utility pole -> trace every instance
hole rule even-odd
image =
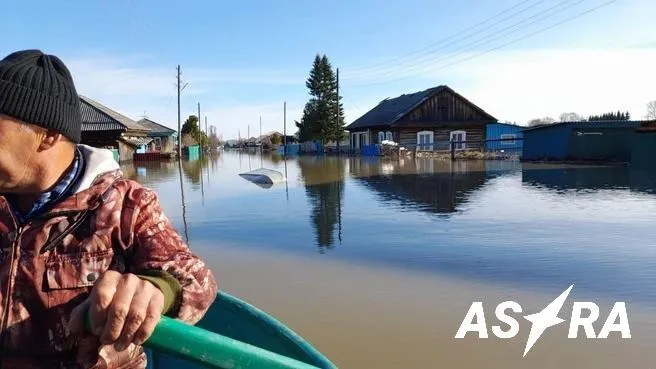
[[[205,116],[205,130],[206,136],[208,139],[208,145],[209,143],[209,136],[208,131],[207,120],[207,116]],[[211,151],[211,147],[210,145],[210,149]]]
[[[262,155],[263,151],[262,136],[262,118],[260,114],[259,120],[260,134],[259,138],[260,144],[260,152]]]
[[[181,149],[182,145],[181,128],[181,112],[180,97],[181,91],[187,86],[186,82],[184,86],[181,86],[181,69],[179,64],[177,67],[177,97],[178,119],[178,158],[181,159],[182,155]]]
[[[286,138],[287,137],[286,132],[286,100],[284,103],[284,123],[283,136],[283,140],[284,150],[283,150],[285,157],[287,154],[286,147],[287,143]]]
[[[177,98],[178,120],[178,158],[181,158],[181,143],[182,139],[181,134],[181,129],[180,96],[180,65],[178,65],[177,70]]]
[[[337,131],[338,129],[337,138],[337,149],[338,155],[341,155],[340,144],[342,131],[340,127],[340,116],[339,95],[339,68],[336,68],[336,93],[337,91],[336,98],[337,102],[336,107],[337,111],[336,120],[337,118],[336,126]]]

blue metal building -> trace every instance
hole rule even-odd
[[[544,160],[565,161],[614,161],[627,162],[631,160],[631,142],[634,137],[636,128],[640,127],[641,121],[594,121],[592,122],[566,122],[551,124],[528,128],[523,130],[523,138],[522,160],[527,161],[540,161]]]
[[[485,149],[487,152],[498,151],[509,151],[521,153],[523,145],[523,135],[522,130],[527,127],[506,123],[500,123],[488,123],[486,126],[486,145]],[[502,140],[500,139],[512,139],[512,141]]]

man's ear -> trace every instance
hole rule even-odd
[[[39,148],[42,151],[47,150],[51,148],[58,143],[66,140],[62,134],[52,130],[47,130],[42,133],[41,142]]]

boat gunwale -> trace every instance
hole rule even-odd
[[[225,305],[237,308],[249,314],[257,324],[259,326],[269,330],[276,335],[282,336],[283,340],[293,345],[287,345],[298,351],[307,357],[303,359],[295,358],[295,359],[317,367],[323,369],[337,369],[337,367],[308,341],[272,315],[245,301],[240,299],[235,296],[224,291],[220,291],[217,295],[216,304],[220,303],[220,299],[227,303]],[[315,362],[308,362],[307,359],[313,360]]]

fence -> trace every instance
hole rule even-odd
[[[409,151],[415,153],[449,155],[452,160],[463,157],[468,158],[495,159],[521,157],[523,146],[523,138],[494,138],[496,139],[452,141],[438,141],[427,143],[393,146],[388,149],[379,149],[377,154],[376,151],[368,147],[367,150],[361,150],[361,155],[389,155],[391,153],[396,153],[400,154],[404,151]],[[371,146],[376,146],[380,147],[380,145],[368,145]]]

